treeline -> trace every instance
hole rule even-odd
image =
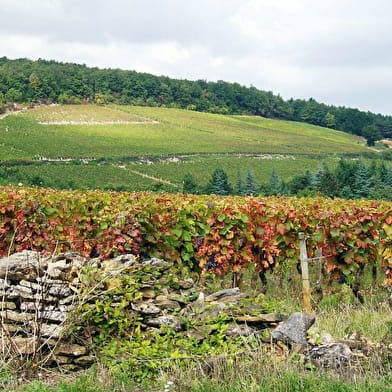
[[[252,171],[248,170],[245,175],[237,174],[236,184],[232,185],[229,181],[226,172],[218,167],[212,174],[207,186],[199,186],[191,174],[185,174],[183,182],[183,193],[190,194],[212,194],[219,195],[260,196],[300,196],[313,197],[319,195],[331,198],[356,199],[392,200],[392,167],[387,167],[383,161],[378,163],[374,161],[368,166],[362,160],[352,161],[341,159],[335,169],[331,169],[324,164],[315,172],[308,171],[294,177],[287,182],[282,181],[277,171],[273,170],[268,182],[258,184]]]
[[[167,77],[116,69],[101,69],[76,64],[42,60],[34,61],[24,59],[10,60],[3,56],[0,60],[0,112],[5,110],[7,106],[20,102],[35,102],[71,104],[92,102],[100,104],[111,103],[172,107],[223,114],[249,114],[281,119],[305,122],[344,131],[365,137],[369,145],[373,145],[379,139],[392,137],[392,117],[351,108],[331,106],[312,100],[295,99],[285,100],[281,97],[270,92],[223,81],[209,82],[202,80],[195,81],[172,79]]]

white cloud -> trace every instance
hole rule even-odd
[[[392,114],[389,100],[391,89],[390,77],[392,65],[390,22],[392,3],[388,0],[325,0],[319,3],[312,0],[120,0],[1,0],[0,54],[11,58],[26,57],[34,59],[41,58],[82,63],[93,66],[131,69],[182,78],[233,81],[280,93],[285,97],[313,98],[328,103],[341,104]]]

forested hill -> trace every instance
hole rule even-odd
[[[344,131],[365,137],[369,145],[373,145],[376,140],[392,137],[392,116],[381,115],[350,108],[327,105],[313,100],[291,99],[287,101],[271,92],[222,81],[212,82],[201,80],[194,81],[173,79],[167,77],[116,69],[101,69],[75,64],[43,60],[33,61],[26,59],[11,60],[3,56],[0,60],[0,112],[5,110],[7,103],[41,101],[39,102],[78,103],[84,102],[133,104],[139,105],[175,107],[207,112],[229,114],[245,114],[260,115],[266,117],[305,122]]]

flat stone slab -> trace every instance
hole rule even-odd
[[[269,314],[262,314],[254,316],[246,316],[248,315],[240,316],[236,317],[236,321],[240,323],[254,324],[273,323],[278,323],[283,321],[288,318],[284,316],[279,314],[271,313]]]
[[[37,272],[42,270],[47,267],[47,258],[43,257],[41,253],[35,251],[25,250],[14,254],[0,259],[0,278],[4,278],[6,277],[11,280],[15,280],[28,279],[30,276],[34,278],[37,276]]]
[[[221,290],[212,294],[207,296],[205,299],[206,302],[210,302],[217,301],[225,297],[232,296],[236,296],[240,294],[240,290],[237,286],[236,288]]]
[[[145,321],[146,325],[153,327],[157,327],[158,328],[162,326],[162,325],[166,325],[170,327],[175,331],[179,332],[182,328],[182,324],[179,318],[175,316],[171,315],[164,315],[156,318],[152,318]]]

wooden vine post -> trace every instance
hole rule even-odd
[[[302,280],[303,302],[304,309],[307,313],[311,313],[312,311],[311,303],[310,298],[310,283],[309,278],[308,261],[306,245],[306,240],[305,235],[302,231],[299,235],[300,257]]]

